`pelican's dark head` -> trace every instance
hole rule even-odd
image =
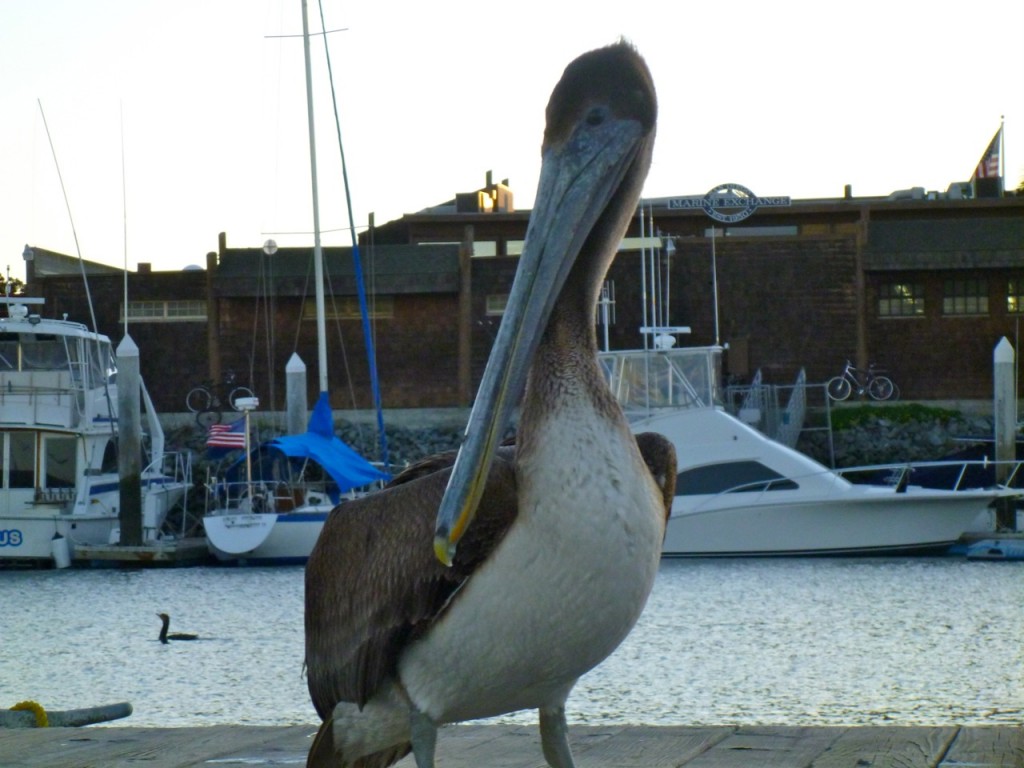
[[[546,124],[543,149],[569,139],[580,120],[599,122],[610,116],[620,119],[634,119],[653,137],[657,116],[657,106],[654,84],[646,63],[633,46],[623,40],[613,45],[583,54],[568,65],[553,91],[546,109]]]

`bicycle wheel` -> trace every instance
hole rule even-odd
[[[248,387],[240,386],[231,390],[229,394],[229,404],[232,409],[236,411],[240,409],[237,406],[237,401],[242,398],[254,398],[255,396],[253,392]]]
[[[845,400],[849,397],[852,391],[852,387],[849,381],[845,377],[837,376],[829,380],[826,385],[826,390],[829,396],[834,400],[840,401]]]
[[[193,413],[198,413],[207,410],[211,407],[212,394],[205,386],[197,386],[190,390],[186,397],[186,406],[189,411]]]
[[[875,376],[868,384],[867,390],[870,397],[875,400],[882,401],[890,399],[895,392],[895,386],[891,379],[885,376]]]
[[[197,412],[195,417],[197,425],[204,430],[208,430],[210,426],[221,423],[222,415],[219,409],[207,409]]]

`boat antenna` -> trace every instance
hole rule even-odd
[[[97,360],[101,360],[101,354],[102,350],[99,338],[99,331],[84,263],[66,189],[61,172],[54,145],[46,119],[41,99],[37,99],[40,112],[63,195],[71,227],[86,296],[87,304],[92,325],[96,347]],[[108,377],[104,377],[104,393],[109,406],[113,410],[110,393]],[[117,429],[115,420],[110,420],[111,434],[116,434]]]
[[[384,424],[372,331],[370,323],[361,259],[354,219],[339,117],[337,99],[335,90],[322,0],[318,0],[328,74],[341,162],[344,187],[352,246],[354,269],[364,336],[364,341],[367,351],[371,384],[377,418],[380,444],[381,462],[386,469],[389,465],[388,448]]]
[[[124,337],[128,336],[129,309],[128,272],[127,214],[126,199],[126,181],[123,120],[123,102],[120,106],[121,157],[122,185],[123,242],[123,254],[124,266],[123,271],[124,289]]]
[[[99,332],[96,320],[87,276],[82,257],[77,234],[66,189],[61,172],[55,149],[45,116],[41,99],[37,99],[38,104],[43,123],[45,129],[68,214],[80,267],[85,288],[87,303],[94,332]]]

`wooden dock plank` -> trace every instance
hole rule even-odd
[[[592,764],[614,766],[618,768],[674,768],[695,758],[731,736],[737,730],[731,726],[708,727],[638,727],[634,726],[607,731],[597,726],[576,735],[570,728],[570,735],[574,751],[582,764],[588,766]]]
[[[841,727],[801,727],[748,726],[738,728],[731,734],[685,764],[689,768],[741,768],[751,766],[762,768],[805,768],[812,765],[846,730]]]
[[[762,726],[676,727],[657,726],[570,726],[570,737],[580,768],[847,768],[858,766],[913,768],[969,768],[1024,765],[1024,728],[1017,726],[969,727],[813,727]],[[175,728],[90,727],[86,728],[0,728],[0,765],[4,768],[162,768],[229,768],[247,766],[303,766],[316,725],[302,726],[223,726]],[[444,728],[438,742],[438,768],[545,768],[536,726],[467,725]],[[414,768],[411,755],[398,764],[402,768]]]
[[[815,761],[814,768],[846,768],[851,765],[894,766],[901,768],[934,768],[943,757],[958,733],[958,727],[899,727],[885,726],[852,728],[843,733],[828,750]]]
[[[442,728],[438,738],[437,761],[439,768],[450,766],[485,766],[492,768],[539,768],[546,765],[541,752],[537,727],[532,725],[515,726],[459,725]],[[397,764],[401,768],[415,768],[414,758],[410,755]]]
[[[1024,766],[1024,726],[1010,727],[990,727],[963,728],[947,753],[943,762],[939,763],[940,768],[996,766]]]
[[[627,768],[676,768],[733,733],[734,727],[570,726],[570,740],[574,755],[581,766]],[[438,763],[442,766],[487,766],[491,768],[546,768],[537,725],[500,727],[488,725],[461,725],[442,729],[438,742]],[[411,754],[396,765],[400,768],[416,768]]]
[[[167,729],[143,728],[74,728],[14,729],[0,737],[0,763],[6,768],[119,768],[143,764],[149,768],[191,768],[234,757],[254,756],[262,765],[264,755],[279,749],[285,744],[293,745],[292,756],[301,756],[303,764],[313,729],[305,726],[283,728],[267,727],[211,726]]]

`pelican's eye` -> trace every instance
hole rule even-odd
[[[586,117],[586,123],[591,126],[596,126],[602,124],[605,119],[605,109],[596,106],[589,111]]]

